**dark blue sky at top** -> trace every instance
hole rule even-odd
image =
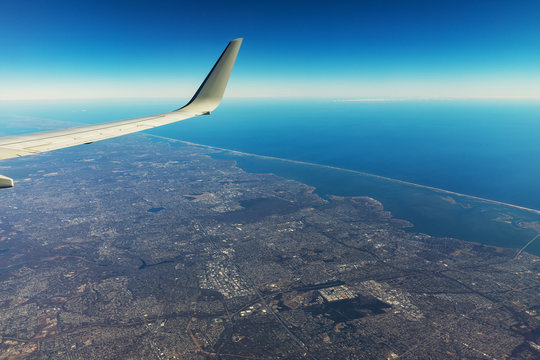
[[[240,1],[30,1],[2,1],[0,11],[0,77],[5,78],[0,98],[24,97],[25,89],[31,88],[31,95],[36,97],[50,89],[50,97],[68,95],[99,96],[99,89],[110,88],[110,95],[123,90],[127,95],[174,95],[175,83],[185,81],[186,88],[177,88],[181,95],[198,84],[229,40],[244,36],[245,41],[238,60],[230,90],[233,96],[301,95],[353,96],[426,96],[438,91],[440,96],[540,96],[540,1],[523,1],[460,1],[335,1],[331,2],[299,1],[246,2]],[[152,92],[152,85],[161,90]]]

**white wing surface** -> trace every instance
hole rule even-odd
[[[207,115],[218,106],[222,98],[235,61],[242,41],[241,37],[231,41],[226,48],[191,100],[184,107],[171,112],[138,118],[105,123],[62,130],[37,133],[0,138],[0,160],[24,156],[102,140],[149,129],[201,115]],[[0,187],[13,187],[13,180],[0,175]]]

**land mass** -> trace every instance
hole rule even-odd
[[[453,239],[406,231],[409,223],[392,217],[375,198],[363,197],[334,197],[322,200],[308,185],[269,174],[249,174],[236,167],[234,162],[209,157],[215,150],[150,140],[139,134],[118,139],[2,163],[22,179],[15,188],[0,193],[3,210],[0,216],[0,359],[152,359],[243,359],[381,359],[456,358],[479,359],[531,359],[540,357],[540,258],[524,252]]]

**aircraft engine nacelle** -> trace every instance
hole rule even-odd
[[[6,188],[13,187],[14,185],[13,179],[0,175],[0,188]]]

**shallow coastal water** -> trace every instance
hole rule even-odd
[[[491,203],[465,196],[450,195],[424,188],[360,174],[328,168],[266,159],[224,152],[213,156],[220,158],[236,160],[238,166],[246,171],[258,173],[273,173],[288,178],[297,180],[315,187],[318,194],[328,199],[330,195],[353,196],[367,196],[377,199],[394,217],[407,220],[414,225],[408,229],[436,236],[447,236],[502,247],[521,248],[538,233],[538,226],[527,227],[528,224],[540,224],[540,214],[528,211]],[[526,247],[528,252],[540,255],[540,242],[534,242]]]

